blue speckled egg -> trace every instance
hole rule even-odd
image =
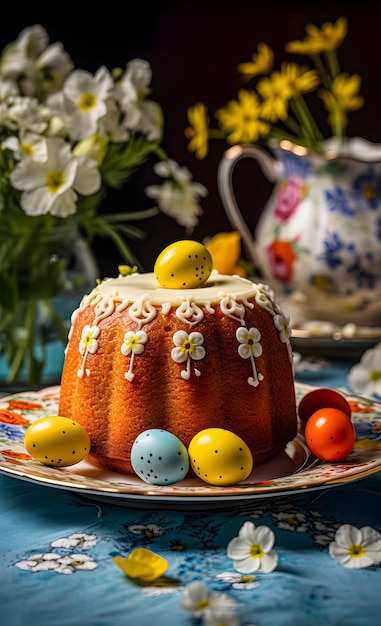
[[[136,474],[143,480],[148,483],[158,485],[168,485],[181,481],[186,475],[189,469],[189,458],[187,450],[185,446],[180,439],[168,431],[161,429],[150,429],[141,433],[134,441],[131,451],[131,464]]]

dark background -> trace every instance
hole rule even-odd
[[[187,125],[187,108],[199,101],[206,103],[211,114],[235,95],[243,83],[236,69],[239,62],[249,61],[259,42],[264,40],[275,52],[275,65],[291,57],[284,52],[284,44],[293,39],[303,39],[307,22],[320,27],[325,22],[335,22],[341,15],[348,18],[348,35],[339,52],[342,71],[361,74],[362,80],[361,92],[365,99],[365,106],[349,116],[348,136],[361,136],[371,141],[381,142],[381,10],[379,2],[280,2],[268,0],[263,2],[222,1],[218,2],[158,2],[52,3],[41,9],[26,5],[7,5],[7,17],[3,16],[0,31],[0,48],[15,39],[23,28],[39,23],[48,31],[51,43],[61,41],[77,67],[94,72],[102,65],[124,68],[127,62],[136,57],[147,59],[151,64],[153,75],[151,98],[161,103],[165,118],[164,147],[170,156],[190,169],[195,180],[204,184],[209,190],[208,196],[202,200],[203,215],[192,236],[199,241],[222,230],[231,230],[218,194],[216,179],[219,160],[227,146],[221,141],[213,141],[208,158],[200,162],[188,150],[184,130]],[[184,237],[184,229],[163,214],[138,224],[148,235],[143,242],[129,243],[146,270],[150,270],[160,250],[173,241]],[[237,196],[243,212],[252,230],[270,191],[270,186],[251,161],[242,163],[236,171]],[[130,182],[124,190],[109,196],[103,211],[133,210],[152,206],[153,202],[144,195],[146,184],[159,182],[148,163]],[[95,240],[94,249],[102,275],[116,275],[116,265],[122,261],[108,240]],[[298,62],[309,60],[298,56]]]

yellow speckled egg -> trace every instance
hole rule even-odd
[[[170,245],[163,250],[157,258],[154,267],[154,274],[160,286],[166,288],[172,289],[195,288],[204,284],[211,274],[213,267],[213,263],[211,255],[207,248],[202,244],[192,240],[181,240]]]
[[[63,467],[76,464],[84,459],[90,451],[90,438],[86,431],[81,425],[69,418],[58,416],[49,416],[37,420],[30,425],[27,430],[24,439],[24,445],[29,454],[36,460],[46,465]]]
[[[199,478],[208,483],[214,485],[232,485],[240,482],[244,480],[250,475],[253,465],[253,458],[250,450],[245,442],[239,436],[232,432],[221,428],[209,428],[201,431],[194,436],[189,445],[188,450],[191,466],[194,472]]]

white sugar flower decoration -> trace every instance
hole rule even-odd
[[[204,338],[202,334],[198,332],[193,332],[189,334],[184,331],[177,331],[173,337],[173,342],[176,347],[172,349],[171,354],[173,360],[177,363],[187,362],[186,370],[181,370],[181,377],[187,380],[190,378],[190,364],[192,359],[197,361],[203,359],[205,355],[205,350],[203,346]],[[200,376],[201,372],[195,367],[195,372],[196,376]]]
[[[353,391],[364,396],[369,396],[376,395],[381,397],[381,342],[374,347],[364,352],[359,363],[354,365],[349,372],[348,377],[348,382]]]
[[[128,371],[125,374],[126,379],[131,382],[134,379],[135,375],[132,371],[134,360],[135,355],[143,354],[142,353],[144,350],[144,345],[148,339],[148,334],[144,331],[129,331],[125,334],[123,343],[121,347],[121,351],[123,355],[127,356],[131,354],[131,357]]]
[[[99,336],[100,330],[98,326],[92,326],[86,325],[82,331],[81,340],[79,346],[79,351],[83,356],[87,351],[93,354],[97,351],[98,347],[98,343],[97,338]]]
[[[85,370],[85,365],[87,358],[88,354],[95,354],[98,349],[98,341],[97,339],[100,333],[100,328],[96,326],[85,325],[82,331],[81,340],[79,344],[79,351],[83,356],[82,363],[80,368],[77,372],[78,378],[83,378],[84,374],[90,375],[90,370],[88,369]]]
[[[199,183],[192,182],[192,177],[190,172],[186,167],[181,167],[174,161],[170,159],[166,162],[159,162],[154,165],[154,171],[158,175],[168,179],[161,185],[151,185],[147,187],[145,191],[148,197],[156,199],[159,207],[162,212],[170,217],[174,218],[178,224],[185,227],[191,231],[198,222],[198,217],[202,212],[201,208],[197,203],[200,198],[206,196],[208,192],[205,186]]]
[[[285,343],[289,342],[291,336],[290,319],[289,317],[279,313],[274,316],[273,321],[275,326],[279,332],[279,335],[282,342]]]
[[[204,619],[208,616],[217,614],[221,616],[222,612],[227,616],[231,616],[235,608],[236,604],[234,600],[228,595],[223,593],[212,591],[201,581],[194,581],[185,588],[183,596],[179,602],[180,606],[193,617],[198,618],[202,617]],[[220,624],[223,623],[220,618]],[[230,624],[232,622],[225,622]]]
[[[276,568],[278,561],[277,553],[273,549],[275,538],[274,534],[270,528],[265,526],[258,526],[257,528],[253,522],[246,521],[240,529],[238,537],[233,538],[229,543],[227,549],[227,556],[233,560],[233,564],[236,570],[243,573],[248,573],[260,571],[267,573],[271,572]]]
[[[330,556],[337,560],[343,567],[355,569],[365,568],[377,564],[381,562],[381,534],[369,526],[363,527],[359,529],[348,524],[344,524],[339,527],[335,535],[335,540],[329,544],[329,552]]]
[[[260,343],[261,336],[260,332],[257,328],[253,327],[248,330],[246,327],[239,327],[236,332],[236,337],[239,343],[238,352],[242,359],[250,359],[252,367],[253,376],[248,378],[248,383],[254,387],[258,386],[259,382],[263,380],[263,376],[261,373],[257,373],[254,357],[259,357],[262,353],[262,346]]]

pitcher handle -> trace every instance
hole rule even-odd
[[[239,146],[237,145],[230,148],[226,151],[221,160],[218,168],[217,177],[217,184],[222,203],[228,218],[233,228],[240,232],[245,249],[250,261],[256,269],[260,269],[261,265],[257,251],[255,241],[242,215],[237,203],[233,188],[233,171],[237,163],[243,158],[250,157],[255,159],[258,163],[263,173],[270,182],[275,183],[278,177],[276,164],[276,160],[261,148],[257,146]]]

